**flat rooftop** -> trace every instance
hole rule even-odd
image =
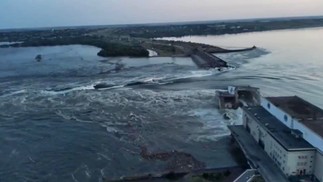
[[[269,134],[279,143],[287,150],[314,150],[315,148],[301,137],[298,138],[293,135],[292,136],[292,131],[297,134],[297,131],[291,129],[286,126],[282,123],[275,117],[262,107],[260,106],[254,106],[252,107],[244,107],[243,110],[254,119],[265,129],[266,129]]]
[[[320,108],[299,97],[295,96],[289,96],[285,97],[267,97],[266,99],[279,108],[290,115],[294,118],[295,118],[303,124],[322,137],[323,137],[323,110]]]

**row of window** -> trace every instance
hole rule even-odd
[[[307,164],[307,162],[298,162],[297,165],[300,166],[306,166]]]
[[[298,159],[307,159],[308,156],[298,156]]]

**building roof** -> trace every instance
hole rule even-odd
[[[286,97],[267,97],[266,99],[279,108],[303,124],[322,137],[323,137],[323,110],[320,108],[310,103],[299,97],[295,96],[290,96]]]
[[[314,150],[315,148],[301,137],[296,137],[296,135],[300,132],[291,129],[286,126],[262,107],[260,106],[255,106],[251,107],[244,107],[243,110],[256,120],[271,136],[287,150]]]

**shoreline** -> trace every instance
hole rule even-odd
[[[317,18],[280,19],[276,19],[268,21],[256,21],[202,22],[198,23],[154,25],[150,26],[138,25],[132,26],[110,27],[100,27],[53,29],[32,30],[0,32],[0,42],[23,42],[10,45],[0,45],[0,47],[27,47],[44,46],[73,45],[77,44],[95,46],[102,49],[97,54],[102,57],[149,57],[149,53],[148,49],[157,52],[160,57],[189,57],[193,49],[201,49],[209,53],[223,53],[238,52],[252,50],[252,48],[237,50],[229,50],[214,46],[189,42],[185,42],[162,40],[157,39],[163,37],[203,36],[212,35],[239,34],[243,33],[260,32],[280,30],[286,30],[323,27],[323,17],[315,17]]]
[[[227,53],[249,51],[257,48],[255,46],[253,47],[241,49],[236,49],[232,50],[206,44],[179,41],[157,40],[151,40],[153,41],[145,40],[146,41],[141,40],[141,43],[137,45],[135,44],[129,44],[127,45],[122,42],[114,43],[107,42],[101,41],[97,41],[94,39],[87,40],[85,39],[78,41],[74,39],[69,40],[62,41],[60,40],[57,41],[53,40],[47,40],[26,42],[22,42],[5,45],[0,45],[0,48],[16,48],[41,47],[64,46],[77,45],[88,46],[92,46],[101,49],[97,54],[98,56],[103,57],[132,57],[136,58],[145,57],[147,58],[152,57],[189,57],[193,54],[194,50],[198,49],[208,53],[214,54],[219,53]],[[132,50],[130,49],[136,46],[140,46]]]

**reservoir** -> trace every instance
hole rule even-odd
[[[230,49],[244,48],[249,47],[254,45],[258,47],[258,50],[242,53],[219,54],[217,55],[237,67],[237,70],[219,76],[213,80],[219,83],[246,84],[253,85],[261,88],[262,92],[266,95],[298,95],[322,107],[323,107],[323,54],[323,37],[319,35],[323,33],[323,28],[314,28],[308,29],[284,30],[238,34],[217,36],[190,36],[178,38],[163,38],[169,40],[174,40],[187,41],[210,44]]]

